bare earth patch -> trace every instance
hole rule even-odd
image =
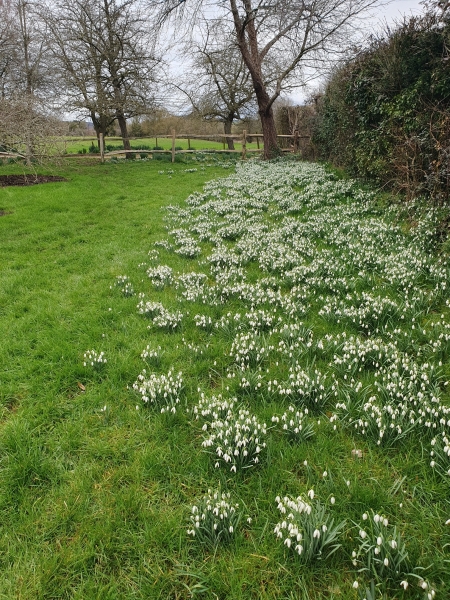
[[[29,175],[0,175],[0,187],[15,186],[27,186],[39,184],[44,183],[55,182],[68,181],[64,178],[59,176],[43,175]]]

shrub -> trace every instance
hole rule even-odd
[[[320,156],[339,166],[344,166],[354,174],[388,184],[396,191],[404,192],[408,198],[423,194],[440,203],[448,201],[450,186],[449,158],[450,154],[450,81],[447,74],[448,67],[445,59],[450,29],[450,19],[430,9],[422,18],[412,17],[396,29],[375,40],[355,58],[335,72],[318,104],[318,114],[313,137]]]

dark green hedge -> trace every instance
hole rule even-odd
[[[319,103],[314,135],[314,142],[320,157],[346,168],[355,175],[377,180],[411,196],[426,195],[438,202],[448,201],[450,194],[450,14],[430,12],[421,18],[412,18],[383,38],[372,42],[369,47],[335,73]]]

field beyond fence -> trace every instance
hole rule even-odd
[[[201,152],[228,153],[240,154],[242,159],[246,158],[247,154],[263,152],[264,146],[262,133],[249,133],[244,130],[242,134],[219,134],[209,135],[184,133],[178,135],[174,130],[171,135],[161,134],[149,137],[141,136],[127,138],[132,148],[126,151],[123,146],[123,137],[104,137],[101,133],[99,139],[94,136],[90,137],[76,138],[71,142],[67,141],[67,155],[71,156],[76,153],[81,156],[89,154],[98,155],[103,162],[107,157],[120,156],[130,154],[142,158],[151,157],[155,154],[170,154],[174,163],[176,154],[185,154]],[[296,132],[291,135],[278,135],[281,151],[285,153],[300,151],[300,140],[309,140],[309,136],[301,136]],[[234,148],[228,148],[228,139],[233,139]]]

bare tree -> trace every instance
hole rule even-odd
[[[159,63],[155,56],[136,0],[61,0],[47,8],[45,18],[52,35],[53,53],[59,65],[59,71],[64,87],[62,96],[69,108],[87,112],[91,118],[97,133],[105,134],[111,122],[118,121],[125,149],[131,149],[128,137],[127,119],[147,112],[153,101],[156,68]]]
[[[57,150],[56,136],[60,129],[58,122],[51,113],[47,102],[52,71],[45,25],[39,16],[36,6],[31,0],[10,0],[0,5],[0,110],[1,117],[0,132],[0,144],[7,150],[13,150],[24,154],[29,165],[33,159],[41,160],[50,156],[55,157]]]
[[[8,82],[12,72],[14,61],[17,49],[16,42],[16,37],[17,30],[15,26],[12,9],[9,3],[2,3],[0,6],[0,97],[5,98],[7,94]]]
[[[349,46],[352,29],[360,16],[370,8],[379,4],[379,0],[221,0],[213,3],[206,0],[167,0],[162,3],[160,19],[164,20],[173,15],[191,27],[202,19],[212,18],[216,21],[220,17],[231,20],[234,28],[234,40],[250,73],[257,101],[264,138],[264,152],[267,159],[277,153],[277,142],[273,103],[279,96],[286,82],[294,76],[300,79],[302,70],[340,48]],[[272,66],[277,65],[277,79],[272,85],[268,87],[266,71],[268,62]],[[216,8],[215,15],[211,8],[212,3]],[[201,11],[208,6],[208,11]]]
[[[207,120],[215,120],[223,123],[225,134],[230,136],[226,138],[229,149],[234,150],[234,143],[231,135],[233,123],[256,111],[256,103],[254,99],[254,92],[249,72],[237,47],[230,42],[230,38],[221,29],[220,33],[209,32],[201,43],[189,44],[189,50],[194,52],[193,64],[189,72],[189,80],[183,85],[177,85],[188,97],[195,111]]]
[[[40,101],[32,96],[23,95],[22,97],[15,97],[11,99],[0,98],[0,113],[2,117],[0,121],[0,146],[3,152],[10,153],[24,157],[29,167],[34,163],[40,164],[55,161],[63,152],[65,148],[64,137],[66,131],[62,122],[51,114],[46,113]]]
[[[18,94],[23,95],[43,96],[46,92],[50,74],[48,60],[50,56],[46,33],[44,24],[39,17],[36,4],[30,0],[10,0],[0,5],[0,72],[2,97],[10,97]]]

